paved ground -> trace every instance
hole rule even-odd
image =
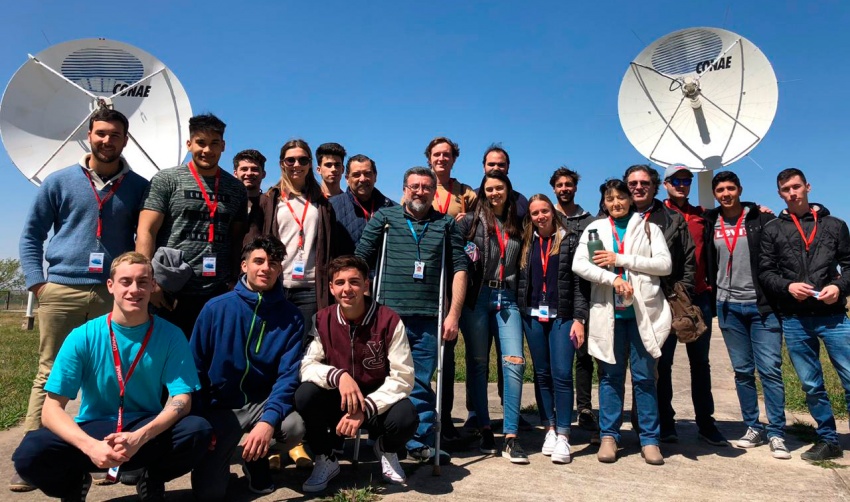
[[[588,445],[589,434],[576,428],[572,435],[573,461],[567,465],[555,465],[539,453],[545,432],[539,429],[521,434],[523,445],[530,454],[531,465],[516,466],[501,458],[469,452],[455,456],[451,465],[443,467],[441,477],[433,477],[431,466],[404,462],[410,480],[406,487],[387,487],[380,484],[380,472],[370,448],[363,446],[358,470],[344,461],[341,475],[332,483],[326,496],[340,488],[375,483],[386,501],[422,500],[434,497],[453,501],[636,500],[834,500],[850,500],[850,469],[829,469],[807,464],[798,457],[808,446],[792,436],[787,439],[794,458],[783,461],[773,459],[766,446],[749,450],[712,447],[697,441],[689,388],[689,374],[686,352],[680,344],[674,367],[674,403],[679,419],[680,444],[661,447],[667,464],[659,467],[644,464],[635,435],[629,432],[630,426],[625,424],[619,460],[614,464],[600,464],[595,457],[596,448]],[[715,325],[711,355],[716,417],[721,431],[729,438],[738,438],[743,432],[731,368],[723,342]],[[276,475],[277,491],[265,497],[251,496],[239,468],[233,465],[228,499],[236,501],[311,500],[300,492],[300,485],[310,473],[288,466]],[[23,435],[19,428],[0,433],[0,480],[10,479],[12,468],[9,458]],[[88,500],[136,500],[133,487],[117,486],[92,487]],[[168,484],[168,500],[193,500],[187,475]],[[40,493],[14,494],[7,492],[1,499],[19,502],[45,499]],[[462,385],[457,385],[455,415],[460,416],[465,397]],[[838,422],[844,449],[850,448],[847,422]],[[490,387],[493,417],[500,414],[495,388]],[[525,386],[523,404],[533,403],[531,386]],[[806,415],[789,415],[788,422],[812,420]],[[849,455],[838,463],[850,466]],[[353,440],[346,447],[351,452]],[[534,422],[536,417],[525,415]]]

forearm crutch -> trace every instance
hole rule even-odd
[[[381,297],[380,298],[381,291],[381,284],[385,269],[385,262],[387,246],[389,223],[386,223],[383,228],[383,240],[380,258],[378,265],[377,277],[373,285],[374,288],[373,293],[373,297],[379,304]]]
[[[442,334],[445,313],[446,267],[446,249],[447,245],[445,233],[442,246],[441,267],[439,286],[439,298],[437,324],[437,367],[436,371],[437,383],[436,398],[435,451],[432,475],[437,476],[441,474],[440,458],[441,434],[442,385],[443,375],[444,342]]]

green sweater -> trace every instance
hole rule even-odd
[[[446,274],[447,306],[454,272],[468,271],[468,259],[464,251],[464,239],[454,220],[432,209],[423,220],[416,220],[401,205],[380,209],[368,222],[354,253],[372,263],[377,263],[382,247],[384,226],[389,224],[387,251],[380,295],[381,302],[403,316],[412,315],[435,316],[438,312],[441,248],[446,233],[449,237],[449,246],[446,250]],[[418,258],[425,263],[424,279],[413,279],[414,265]],[[419,251],[421,258],[417,257],[417,245],[407,221],[412,224],[413,230],[420,236]]]

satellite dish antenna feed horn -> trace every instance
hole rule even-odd
[[[106,108],[121,111],[129,120],[129,141],[123,152],[123,157],[135,172],[149,179],[159,170],[179,165],[187,156],[188,120],[192,114],[188,96],[176,76],[159,60],[143,50],[121,42],[92,38],[61,43],[50,47],[29,58],[15,74],[7,86],[0,104],[0,135],[8,153],[18,170],[37,186],[51,173],[78,162],[83,155],[90,152],[86,136],[88,120],[99,109]]]
[[[647,159],[665,168],[673,164],[683,164],[698,172],[700,203],[709,208],[715,204],[710,188],[711,171],[725,167],[743,158],[763,139],[774,119],[778,102],[778,86],[773,68],[762,52],[747,39],[723,29],[699,27],[680,30],[666,35],[644,48],[630,65],[621,83],[618,99],[618,108],[621,125],[629,141]]]

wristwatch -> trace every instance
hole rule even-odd
[[[577,322],[582,325],[586,325],[586,320],[584,319],[574,319],[575,322]]]

